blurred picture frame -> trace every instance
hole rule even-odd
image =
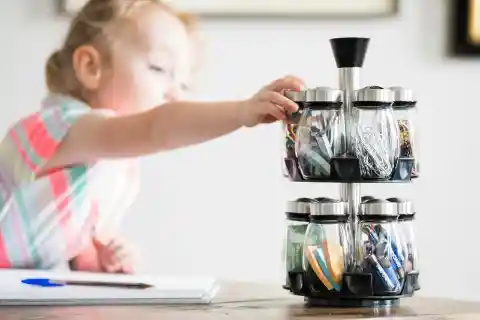
[[[453,9],[452,7],[453,19],[453,35],[452,39],[453,53],[456,55],[461,55],[480,56],[480,0],[452,0]]]
[[[380,17],[394,15],[398,12],[399,0],[284,0],[167,0],[164,1],[180,11],[186,12],[204,17],[224,17],[233,18],[266,17],[303,18],[309,17],[322,18],[361,18]],[[62,0],[62,12],[69,14],[73,14],[79,10],[88,0]]]

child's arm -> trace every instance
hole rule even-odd
[[[74,124],[54,155],[43,168],[43,170],[80,163],[87,163],[102,158],[108,158],[131,157],[145,155],[164,150],[169,150],[199,143],[216,138],[234,131],[244,126],[249,127],[262,123],[272,122],[285,119],[285,113],[291,113],[296,111],[298,107],[294,102],[283,96],[282,91],[287,90],[300,90],[304,86],[301,81],[293,77],[287,77],[276,81],[262,89],[250,99],[245,101],[208,103],[190,102],[172,102],[145,112],[129,116],[109,117],[94,115],[87,115],[80,119]]]

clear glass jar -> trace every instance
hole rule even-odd
[[[405,269],[407,273],[415,272],[419,272],[418,261],[418,251],[416,241],[414,219],[415,221],[415,212],[414,207],[412,202],[407,200],[396,198],[390,198],[386,200],[397,204],[397,209],[398,215],[399,236],[404,244],[403,251],[403,256],[405,259]]]
[[[403,288],[405,277],[405,260],[402,255],[403,243],[397,243],[400,241],[397,218],[398,218],[396,204],[385,200],[373,199],[365,202],[360,205],[360,213],[358,217],[357,229],[355,233],[356,240],[356,252],[355,257],[356,271],[362,273],[367,273],[372,275],[373,293],[379,296],[393,294],[399,294]]]
[[[307,229],[304,246],[303,265],[303,269],[311,290],[322,293],[335,292],[340,292],[343,284],[343,274],[349,267],[351,260],[352,252],[351,248],[352,244],[351,234],[348,228],[349,221],[346,212],[346,203],[330,199],[325,199],[319,202],[311,204],[311,209],[310,222]]]
[[[330,178],[331,168],[330,163],[332,158],[345,154],[346,150],[345,129],[345,120],[341,102],[342,96],[342,90],[334,89],[323,87],[307,90],[305,108],[297,128],[295,146],[295,152],[298,162],[300,172],[304,179],[326,179]]]
[[[398,126],[393,116],[392,103],[393,105],[393,93],[391,90],[382,88],[377,86],[366,87],[358,91],[356,99],[353,103],[353,110],[354,117],[352,127],[353,127],[352,134],[354,151],[355,155],[359,160],[361,175],[363,179],[389,179],[393,173],[399,156],[399,151]]]
[[[307,228],[309,223],[310,207],[310,203],[314,200],[307,198],[300,198],[296,200],[287,202],[286,215],[286,224],[284,248],[284,263],[286,270],[286,286],[290,288],[291,287],[291,283],[290,279],[295,279],[297,275],[303,273],[302,261],[303,255],[303,247]]]
[[[412,171],[412,178],[415,178],[419,176],[419,160],[417,140],[418,133],[416,125],[417,123],[417,113],[416,102],[414,99],[412,90],[400,87],[392,87],[390,88],[394,93],[394,104],[393,102],[394,117],[397,122],[399,129],[399,144],[400,149],[399,156],[403,158],[413,158],[414,160]]]
[[[297,112],[291,115],[287,120],[282,123],[282,137],[281,141],[283,150],[282,161],[282,171],[284,177],[289,177],[289,172],[285,160],[288,159],[293,159],[296,157],[295,152],[295,143],[297,127],[301,117],[303,113],[306,94],[306,90],[298,91],[293,91],[289,90],[285,92],[285,96],[293,101],[297,103],[299,108]]]

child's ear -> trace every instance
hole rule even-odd
[[[98,50],[94,47],[90,45],[81,46],[74,51],[72,58],[72,65],[76,76],[78,80],[86,90],[96,90],[100,85],[101,78],[102,74],[102,63],[100,54]]]

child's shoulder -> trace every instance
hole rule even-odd
[[[43,101],[40,109],[24,116],[12,124],[0,143],[0,165],[6,166],[9,163],[11,168],[22,166],[30,173],[35,173],[52,157],[56,150],[67,134],[72,125],[82,116],[94,112],[87,104],[75,99],[66,96],[58,95],[49,95]]]
[[[25,115],[16,120],[10,127],[8,131],[10,132],[20,128],[28,131],[34,128],[30,127],[34,124],[38,125],[42,124],[46,126],[54,126],[59,124],[70,118],[88,113],[91,110],[87,104],[69,97],[60,95],[49,95],[43,99],[36,110]]]
[[[84,102],[66,95],[56,94],[50,94],[41,101],[40,108],[22,117],[13,123],[9,129],[7,134],[11,134],[18,130],[28,134],[35,135],[51,131],[52,134],[59,134],[66,130],[77,120],[82,116],[93,113],[99,113],[107,115],[115,115],[107,110],[93,110],[89,105]]]

